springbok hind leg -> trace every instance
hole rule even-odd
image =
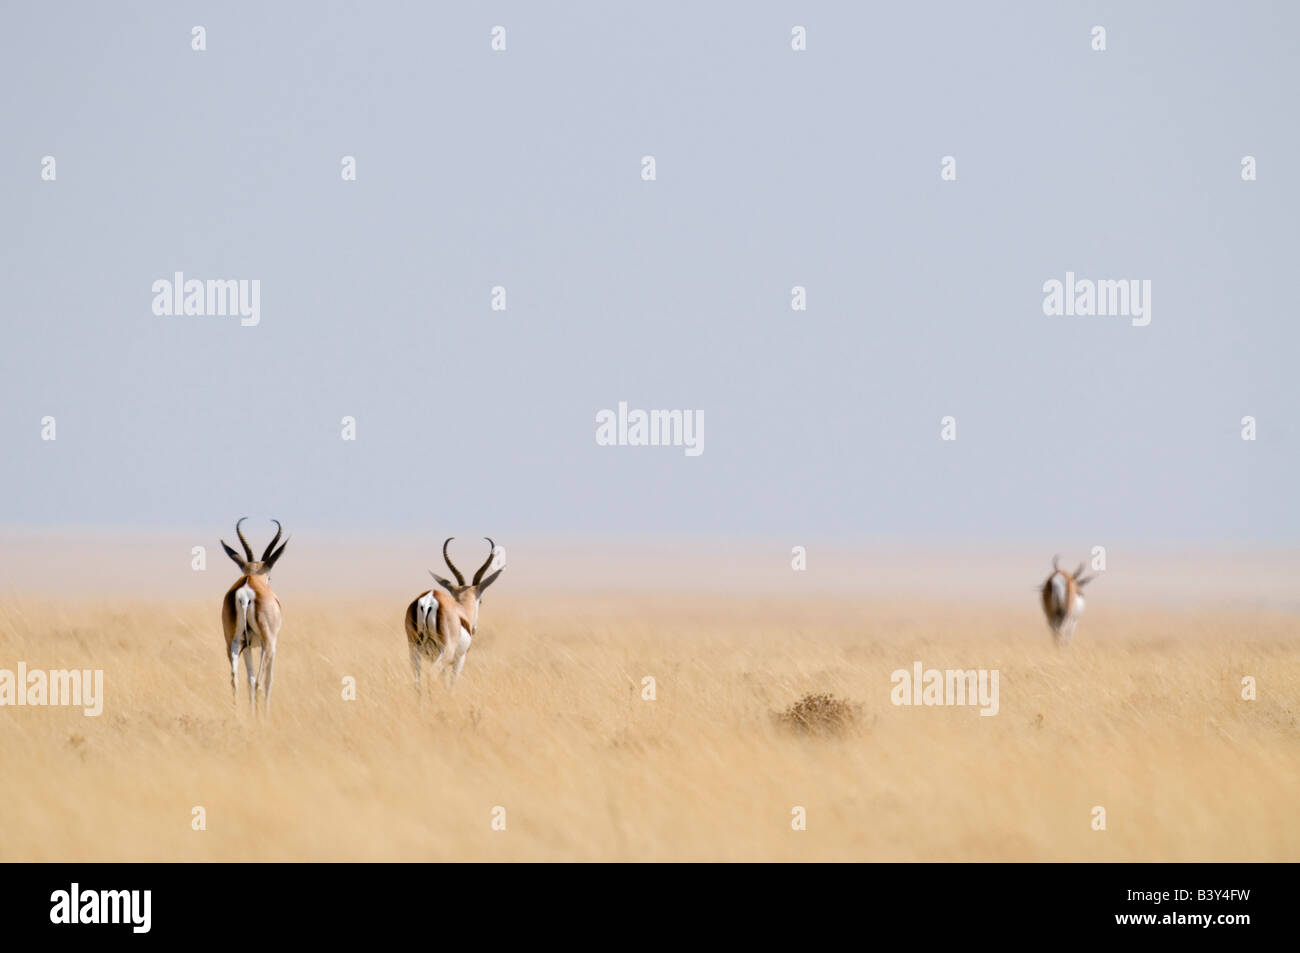
[[[468,651],[472,642],[472,640],[468,633],[462,630],[461,637],[458,644],[454,667],[450,679],[450,688],[454,689],[455,684],[464,666]]]
[[[232,641],[229,647],[231,670],[232,701],[237,707],[237,695],[238,673],[239,658],[241,647],[237,641]]]
[[[252,646],[245,645],[242,651],[249,688],[250,712],[255,712],[255,707],[257,691],[257,680],[253,669]]]
[[[443,675],[448,674],[454,681],[455,644],[451,639],[444,637],[442,648],[433,663],[435,681],[443,681]]]
[[[1072,621],[1068,621],[1062,626],[1060,638],[1060,648],[1069,648],[1073,636],[1076,622]]]
[[[260,661],[258,683],[263,686],[263,713],[269,717],[269,709],[273,680],[273,674],[275,654],[275,643],[270,641],[269,645],[264,645]]]

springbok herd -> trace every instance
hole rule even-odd
[[[258,560],[240,528],[245,516],[236,522],[236,533],[244,551],[242,556],[222,540],[221,545],[242,573],[222,599],[222,621],[231,671],[232,695],[237,704],[239,659],[242,654],[249,686],[249,708],[255,711],[258,688],[263,690],[263,711],[269,711],[277,640],[282,622],[281,606],[270,585],[270,572],[288,545],[281,542],[282,525],[275,519],[276,533]],[[416,690],[420,691],[421,659],[432,660],[436,677],[446,673],[448,688],[453,689],[476,633],[483,592],[496,581],[505,567],[505,551],[487,537],[489,554],[468,585],[447,551],[452,538],[443,541],[442,553],[456,583],[429,571],[440,587],[424,591],[409,604],[405,613],[405,631]],[[1095,577],[1085,576],[1083,563],[1072,573],[1059,567],[1059,557],[1053,559],[1053,570],[1041,587],[1041,604],[1056,646],[1069,646],[1085,603],[1080,590]],[[256,673],[253,661],[253,648],[262,650]]]

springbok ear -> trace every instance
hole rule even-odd
[[[1096,578],[1095,576],[1081,576],[1075,579],[1077,587],[1081,589]]]
[[[243,570],[246,566],[246,561],[239,555],[223,540],[221,540],[221,544],[226,554]]]
[[[431,570],[430,569],[430,574],[436,581],[440,585],[453,595],[455,592],[455,586],[448,580],[438,575]]]
[[[499,577],[504,570],[504,567],[497,570],[486,577],[476,587],[480,597],[485,590]]]

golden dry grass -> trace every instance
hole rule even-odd
[[[389,599],[287,598],[271,718],[263,724],[232,708],[215,598],[152,610],[142,601],[74,604],[10,596],[0,603],[0,667],[104,668],[106,703],[100,718],[49,708],[0,708],[0,860],[214,859],[841,860],[1300,860],[1300,642],[1294,615],[1258,612],[1173,614],[1091,606],[1070,652],[1056,652],[1032,603],[1005,610],[841,600],[798,609],[742,597],[689,600],[675,607],[645,592],[588,601],[562,592],[547,599],[501,596],[489,606],[456,695],[429,684],[422,704],[413,693],[400,620],[405,603]],[[916,660],[937,668],[997,668],[1001,674],[999,715],[981,718],[973,708],[905,708],[890,703],[890,673]],[[825,692],[857,706],[852,726],[838,733],[793,732],[775,716],[806,694]],[[1241,700],[1242,675],[1258,679],[1258,701]],[[1092,806],[1107,808],[1108,830],[1090,829]],[[357,678],[358,700],[341,699],[344,675]],[[793,807],[807,809],[807,831],[792,831]],[[207,830],[190,829],[195,805],[206,808]],[[492,809],[506,808],[506,831],[491,830]],[[657,681],[657,700],[642,701],[641,679]]]

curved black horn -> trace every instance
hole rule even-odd
[[[247,540],[242,533],[240,526],[248,517],[240,517],[236,524],[236,532],[244,550],[248,562],[254,562],[253,552]]]
[[[276,545],[280,540],[282,532],[282,527],[279,521],[272,519],[277,527],[277,532],[266,548],[262,557],[262,561],[266,562],[272,553]]]
[[[473,579],[473,584],[477,586],[480,582],[485,572],[491,564],[495,555],[495,544],[491,538],[485,537],[485,540],[489,543],[490,549],[489,554],[487,559],[477,571]]]
[[[451,560],[448,551],[448,545],[455,537],[451,537],[446,539],[443,545],[443,551],[444,559],[452,573],[453,573],[459,585],[464,586],[465,582],[464,577]]]
[[[291,537],[286,538],[284,542],[280,544],[279,548],[270,554],[269,557],[264,556],[263,563],[268,570],[274,566],[284,552]]]

